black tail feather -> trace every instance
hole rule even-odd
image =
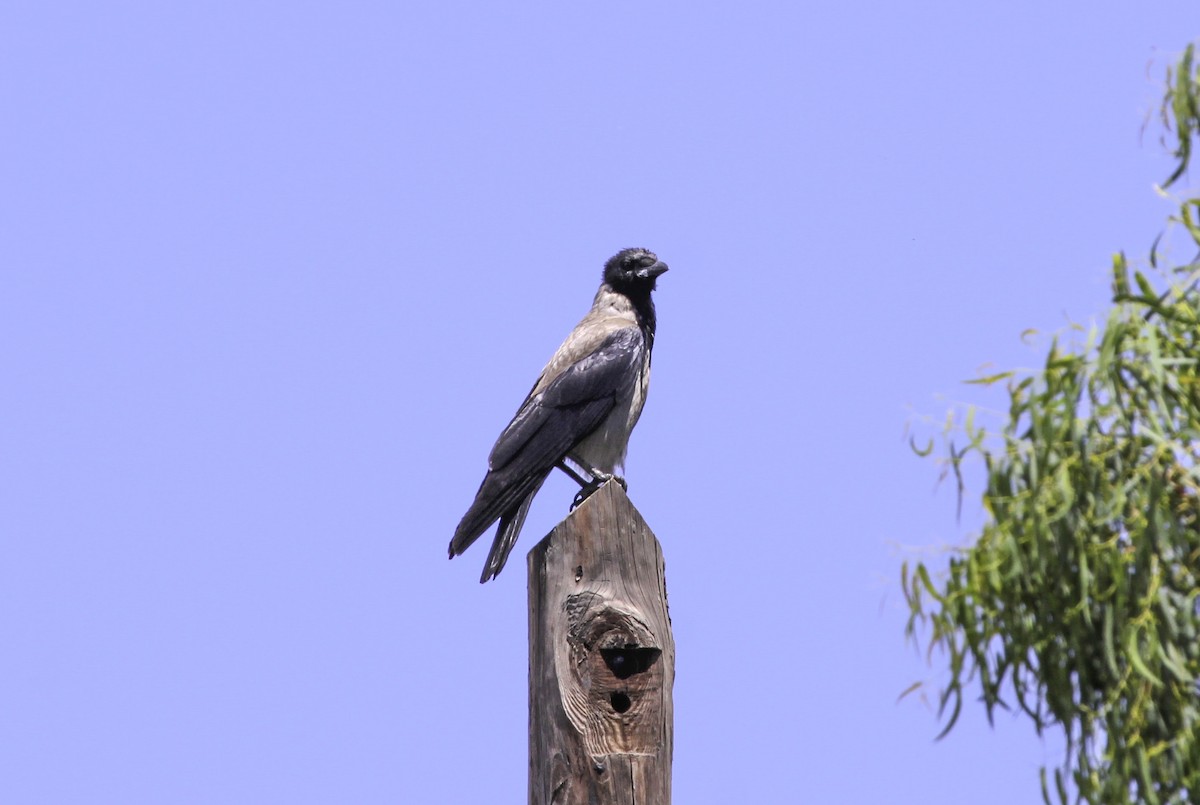
[[[498,518],[501,522],[481,581],[486,581],[499,573],[521,529],[533,498],[549,474],[548,470],[519,479],[515,484],[500,473],[488,473],[478,491],[475,500],[460,522],[449,545],[450,558],[465,552]]]
[[[532,501],[541,486],[541,481],[524,499],[517,508],[502,516],[492,545],[480,579],[482,584],[498,576],[504,566],[522,528]]]

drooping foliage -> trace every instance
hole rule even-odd
[[[1165,234],[1151,248],[1146,272],[1133,270],[1122,253],[1113,258],[1113,310],[1077,344],[1053,343],[1039,372],[1003,372],[974,382],[1007,382],[1009,409],[1001,431],[991,434],[966,417],[967,424],[947,435],[946,464],[959,478],[969,462],[981,461],[986,477],[983,529],[970,547],[953,553],[944,572],[907,562],[901,578],[910,610],[908,634],[948,661],[949,680],[939,697],[948,732],[976,688],[990,718],[997,707],[1018,708],[1041,730],[1060,730],[1068,748],[1062,766],[1041,772],[1044,799],[1063,803],[1200,803],[1200,289],[1200,196],[1184,194]],[[1200,76],[1191,46],[1168,76],[1163,112],[1178,164],[1163,189],[1185,178],[1195,139],[1200,139]],[[1165,245],[1178,240],[1189,258],[1167,266]]]

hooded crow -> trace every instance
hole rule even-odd
[[[648,386],[656,320],[651,293],[668,266],[646,249],[634,248],[622,250],[606,262],[602,281],[591,308],[551,358],[509,425],[500,435],[489,456],[488,469],[473,502],[459,524],[449,546],[450,558],[461,554],[498,519],[499,524],[480,582],[495,578],[502,569],[522,527],[534,496],[556,465],[583,487],[575,499],[575,506],[610,478],[625,482],[613,473],[623,468],[629,436],[642,411]],[[577,466],[589,477],[582,477],[570,467]]]

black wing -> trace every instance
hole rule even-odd
[[[639,329],[631,327],[618,330],[611,334],[594,350],[566,368],[540,393],[530,395],[497,441],[489,457],[489,467],[494,473],[515,462],[542,465],[548,459],[551,466],[599,425],[615,405],[618,398],[631,392],[639,370],[644,342]]]
[[[450,544],[451,556],[460,554],[498,519],[505,518],[485,570],[485,578],[500,571],[493,559],[498,558],[500,566],[515,540],[532,496],[558,461],[606,420],[620,397],[630,395],[640,369],[644,347],[642,333],[634,326],[612,332],[597,348],[566,368],[542,390],[529,396],[496,442],[489,458],[489,469],[472,505],[460,523]]]

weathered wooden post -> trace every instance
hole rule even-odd
[[[673,733],[672,691],[675,653],[667,606],[663,559],[660,544],[619,485],[609,481],[529,552],[530,710],[530,805],[670,805]]]

